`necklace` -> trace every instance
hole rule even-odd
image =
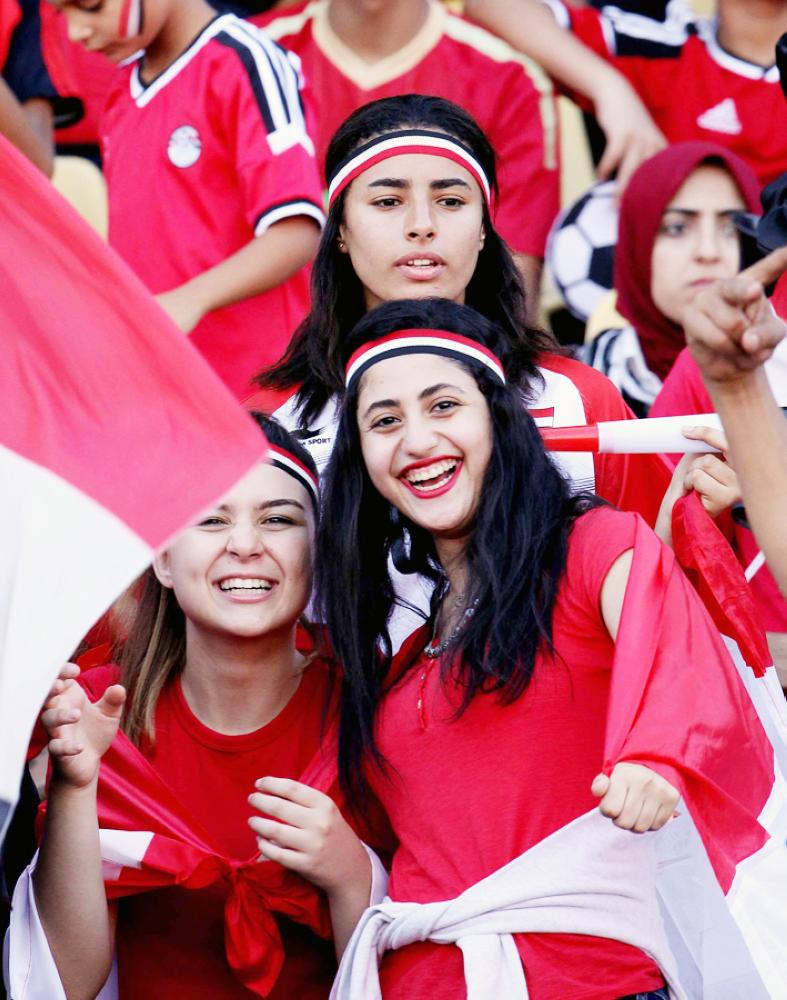
[[[444,640],[436,643],[433,638],[424,648],[423,652],[426,657],[430,659],[434,659],[439,657],[454,644],[465,627],[469,619],[473,617],[479,602],[477,597],[472,605],[466,608],[459,621]]]

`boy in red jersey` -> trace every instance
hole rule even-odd
[[[536,289],[547,231],[559,207],[555,111],[550,81],[538,67],[485,30],[453,14],[435,0],[318,0],[258,19],[275,39],[300,56],[310,90],[315,96],[319,122],[316,147],[321,164],[331,136],[352,111],[375,99],[410,93],[420,93],[447,98],[468,110],[483,128],[499,154],[501,199],[495,221],[502,235],[519,257],[529,289]]]
[[[63,0],[71,38],[119,63],[138,53],[119,70],[102,118],[101,134],[109,197],[109,239],[237,396],[244,398],[255,371],[279,358],[307,306],[308,285],[304,269],[316,246],[323,218],[319,180],[300,100],[298,68],[287,54],[255,28],[231,14],[219,15],[202,0],[75,0]]]
[[[774,48],[779,37],[787,30],[787,6],[780,0],[718,0],[718,16],[715,20],[697,17],[687,0],[676,0],[648,3],[648,14],[637,12],[624,2],[600,5],[600,9],[575,7],[560,0],[468,0],[468,13],[534,57],[539,56],[531,40],[541,2],[548,4],[560,24],[622,74],[633,87],[669,142],[697,139],[717,141],[735,152],[753,167],[764,185],[787,169],[787,110],[780,90],[778,69],[774,64]],[[554,75],[572,89],[577,89],[576,81],[552,68]]]

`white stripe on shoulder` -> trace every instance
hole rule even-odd
[[[544,157],[543,164],[545,169],[557,169],[557,146],[558,140],[557,121],[553,87],[549,76],[537,63],[485,29],[448,12],[444,22],[444,34],[453,40],[467,45],[496,62],[514,62],[519,64],[539,95],[539,108],[544,137]]]
[[[232,14],[226,14],[217,17],[208,24],[204,30],[185,52],[183,53],[147,87],[142,84],[139,78],[139,61],[133,68],[130,81],[130,93],[137,107],[141,108],[145,106],[185,68],[192,60],[220,31],[225,30],[227,23],[236,19]]]
[[[314,219],[322,230],[326,220],[322,210],[312,202],[302,200],[288,203],[284,205],[279,205],[264,213],[257,222],[254,229],[254,237],[260,236],[266,232],[272,225],[285,219],[301,216],[305,216]]]
[[[706,47],[708,54],[719,66],[745,78],[764,81],[768,83],[779,84],[780,80],[778,66],[774,65],[763,67],[746,61],[728,52],[722,48],[717,39],[717,19],[700,18],[696,23],[699,37]]]
[[[607,5],[601,8],[602,15],[613,28],[615,34],[679,49],[689,37],[689,26],[697,22],[696,12],[683,0],[670,0],[666,7],[664,20],[622,10],[614,5]]]

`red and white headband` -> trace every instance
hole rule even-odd
[[[430,353],[458,360],[473,360],[484,365],[505,385],[505,376],[502,364],[495,354],[476,341],[453,332],[433,329],[409,329],[401,330],[365,344],[353,353],[345,366],[345,382],[347,390],[376,362],[403,355]]]
[[[119,20],[119,26],[118,33],[121,38],[130,38],[140,34],[143,26],[143,11],[142,0],[123,0]]]
[[[328,202],[330,207],[345,188],[361,174],[379,162],[395,156],[411,154],[438,156],[449,159],[462,166],[471,173],[481,189],[487,204],[491,206],[491,187],[485,171],[471,151],[457,140],[443,133],[419,129],[409,129],[384,134],[369,141],[357,149],[337,167],[329,179]]]
[[[313,473],[292,453],[269,443],[267,457],[269,463],[292,476],[309,492],[316,507],[319,507],[319,484],[317,476]]]

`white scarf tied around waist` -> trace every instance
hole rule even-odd
[[[688,1000],[678,981],[672,954],[668,946],[655,892],[656,864],[652,834],[638,835],[618,828],[594,808],[451,900],[422,904],[388,900],[365,911],[345,951],[331,994],[331,1000],[381,1000],[379,962],[385,952],[423,941],[456,945],[462,950],[468,1000],[522,1000],[529,996],[523,966],[512,935],[518,933],[569,933],[611,938],[641,949],[655,961],[667,981],[673,1000]]]

